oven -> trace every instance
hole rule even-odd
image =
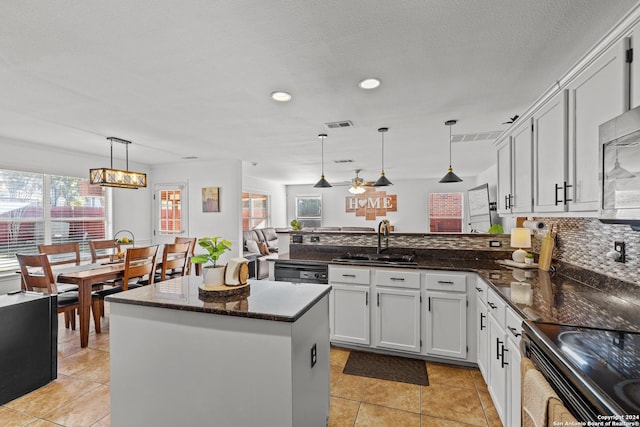
[[[567,408],[578,420],[586,423],[602,421],[602,416],[614,416],[616,420],[629,420],[638,421],[638,418],[628,418],[640,415],[640,334],[636,332],[603,329],[530,321],[523,322],[523,338],[521,344],[523,354],[530,358],[564,403]]]

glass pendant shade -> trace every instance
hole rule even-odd
[[[322,172],[320,180],[314,185],[314,188],[329,188],[333,186],[325,179],[324,172],[324,138],[328,137],[327,136],[326,134],[320,134],[317,136],[321,139],[322,149],[322,161],[321,159],[322,167]]]
[[[373,184],[375,188],[376,187],[386,186],[393,185],[391,181],[385,176],[384,167],[384,135],[388,130],[388,128],[384,127],[377,130],[381,135],[381,161],[382,159],[381,175],[379,179]]]
[[[462,182],[463,180],[456,175],[453,171],[451,164],[451,144],[452,146],[451,139],[451,126],[457,123],[457,120],[449,120],[445,122],[445,125],[449,126],[449,163],[450,163],[448,171],[445,175],[439,182],[442,183],[449,183]]]

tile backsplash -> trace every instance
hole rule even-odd
[[[640,285],[640,232],[634,231],[627,225],[607,224],[601,223],[597,218],[558,218],[536,217],[536,221],[544,222],[547,228],[552,224],[556,224],[558,232],[556,248],[554,251],[553,258],[593,271]],[[626,263],[619,263],[605,255],[614,249],[614,241],[624,241],[626,245]],[[535,230],[532,240],[532,251],[538,253],[546,230]]]

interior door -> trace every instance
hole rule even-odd
[[[154,184],[154,227],[153,232],[155,244],[160,244],[173,243],[176,236],[180,236],[185,237],[189,236],[188,216],[187,183],[169,183],[167,184]]]

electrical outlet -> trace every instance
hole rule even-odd
[[[624,241],[615,241],[614,244],[614,250],[620,254],[621,255],[614,260],[618,262],[625,263],[626,261],[626,250],[625,246],[626,246]]]
[[[310,241],[313,243],[318,243],[320,240],[320,236],[311,236]]]
[[[312,366],[313,368],[317,361],[317,347],[315,343],[314,343],[310,350],[311,362],[311,368]]]
[[[501,247],[501,243],[500,241],[490,240],[489,243],[489,247]]]

